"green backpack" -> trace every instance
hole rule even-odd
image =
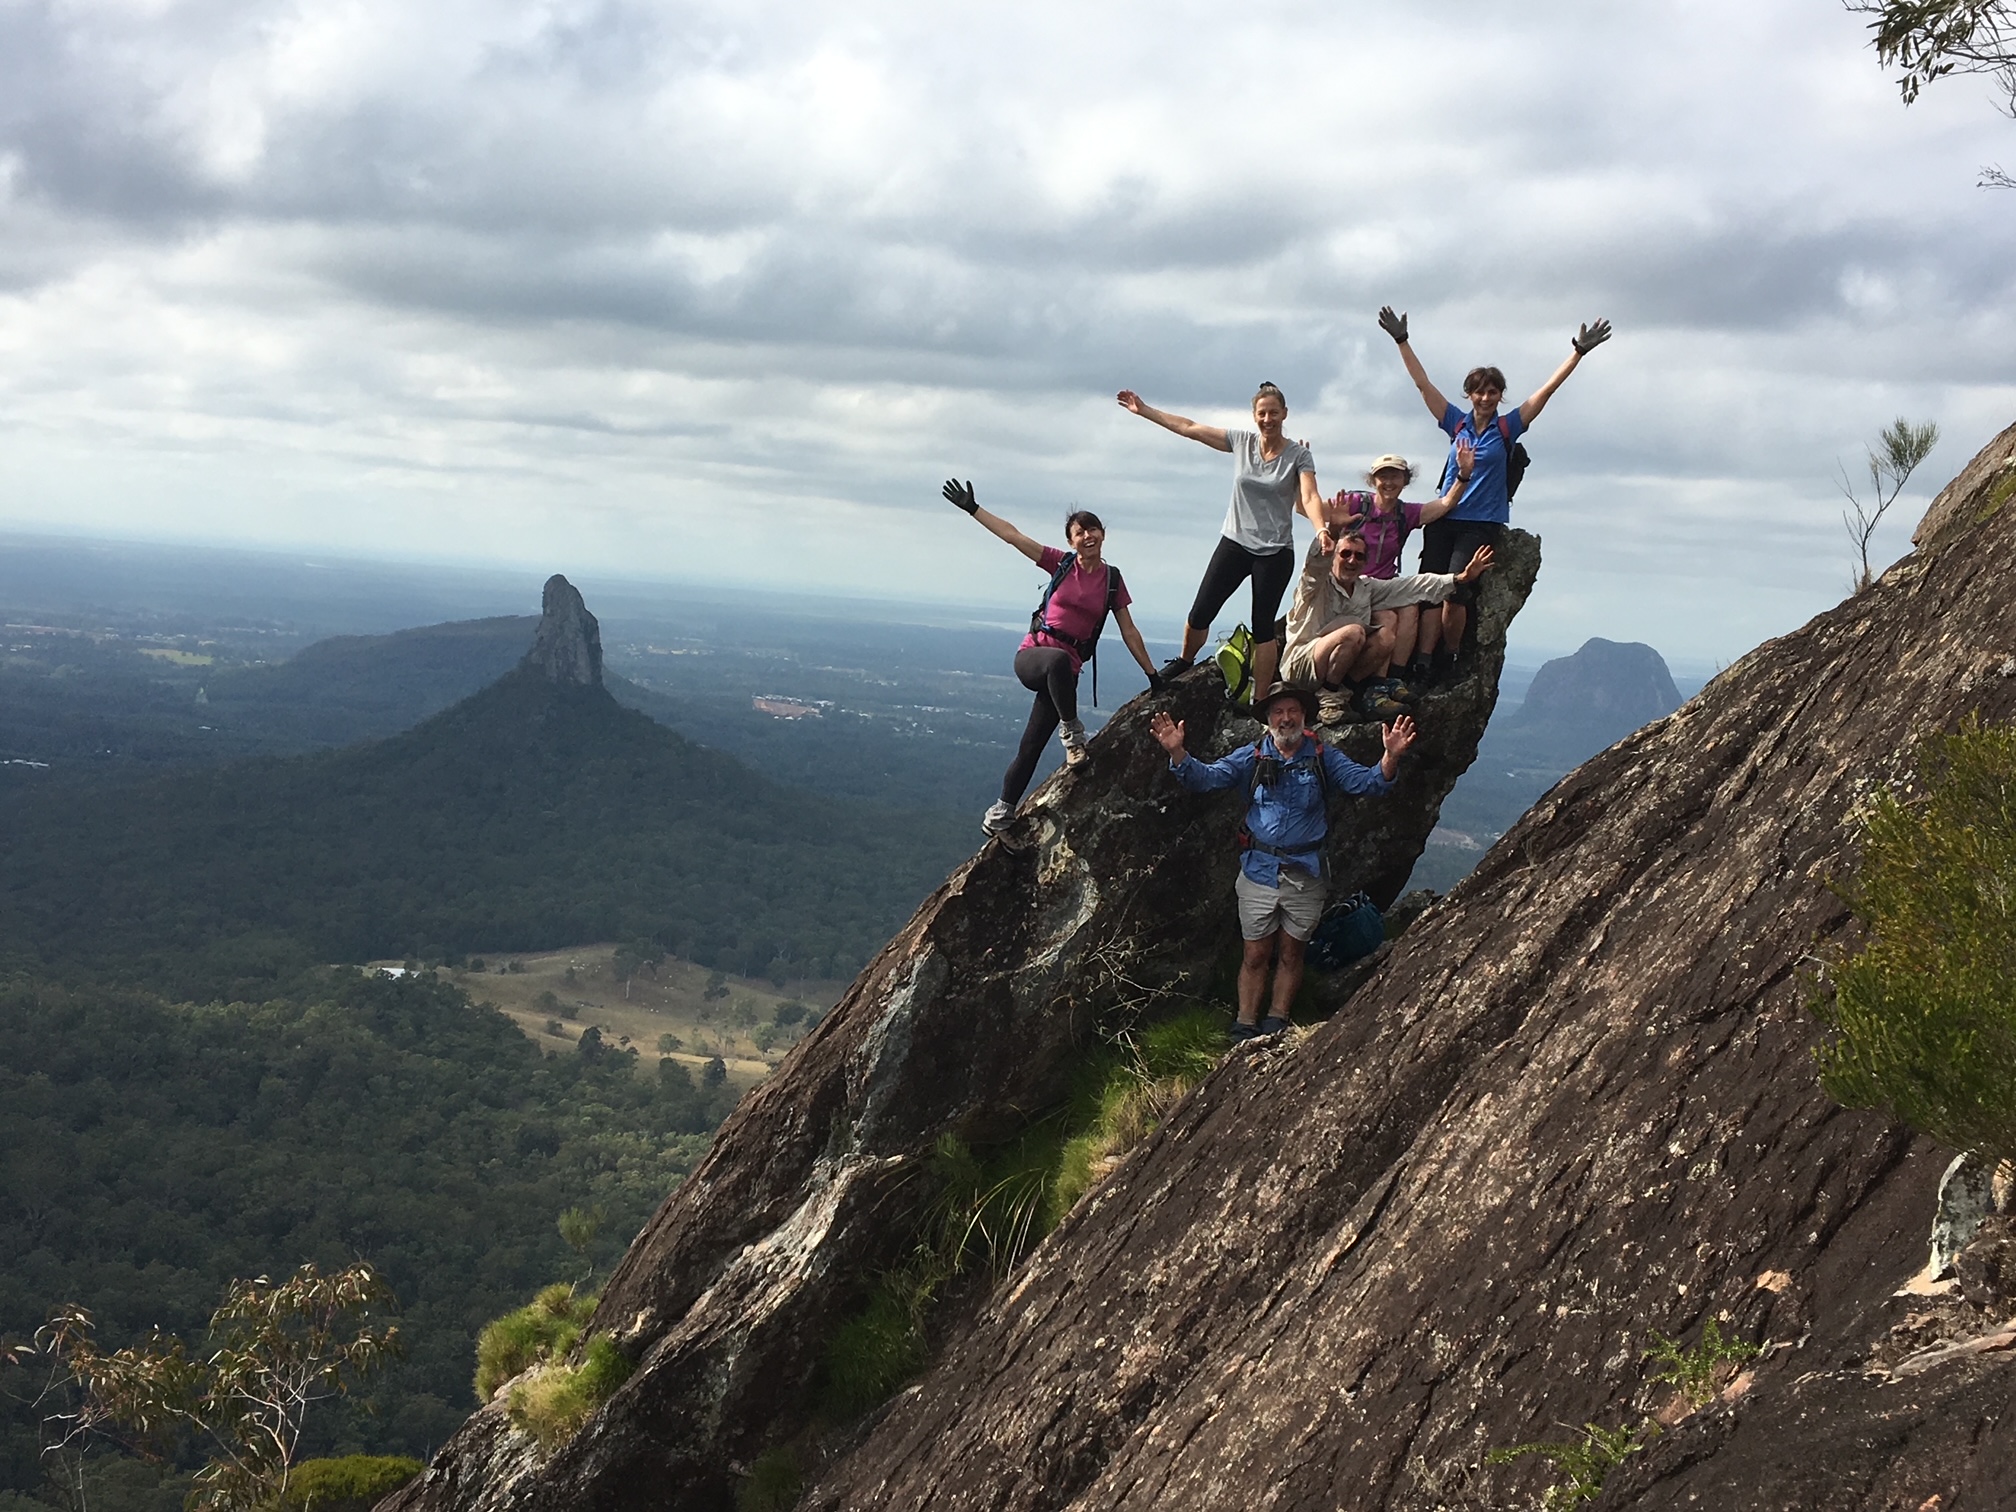
[[[1253,642],[1250,630],[1244,623],[1239,623],[1214,655],[1214,660],[1226,683],[1228,701],[1235,704],[1250,697],[1252,690],[1252,658]]]

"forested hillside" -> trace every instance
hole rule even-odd
[[[230,1278],[368,1258],[388,1276],[401,1302],[409,1353],[350,1410],[330,1409],[310,1418],[316,1447],[424,1454],[468,1411],[475,1331],[546,1283],[608,1264],[702,1150],[732,1098],[722,1086],[700,1091],[676,1061],[640,1078],[632,1054],[610,1051],[545,1058],[506,1018],[430,977],[398,980],[339,969],[295,985],[287,998],[258,1005],[176,1006],[146,993],[5,983],[0,997],[0,1336],[24,1337],[60,1302],[89,1307],[107,1339],[121,1343],[153,1324],[198,1331]],[[16,1407],[7,1421],[0,1483],[23,1490],[39,1484],[32,1415]],[[602,1209],[601,1237],[584,1258],[561,1242],[555,1220],[569,1207]],[[18,1372],[2,1384],[17,1394],[26,1378]]]
[[[251,998],[310,962],[549,948],[586,940],[650,938],[690,960],[755,974],[850,976],[971,844],[962,824],[804,794],[765,779],[760,747],[740,753],[750,764],[698,747],[592,687],[562,686],[524,668],[416,728],[383,742],[317,755],[227,765],[94,793],[47,792],[16,799],[14,839],[0,860],[0,947],[34,971],[88,965],[196,997],[220,991]]]

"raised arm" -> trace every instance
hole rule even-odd
[[[1315,528],[1320,548],[1327,553],[1334,548],[1335,542],[1328,523],[1326,507],[1312,469],[1298,473],[1300,492],[1300,508]]]
[[[1128,411],[1151,421],[1177,434],[1199,442],[1222,452],[1230,452],[1232,448],[1227,433],[1223,428],[1204,425],[1184,417],[1158,410],[1147,404],[1134,391],[1122,390],[1117,394],[1117,402]]]
[[[1404,313],[1396,314],[1389,305],[1381,308],[1378,319],[1381,328],[1395,341],[1407,371],[1439,426],[1449,406],[1445,397],[1429,378],[1409,343],[1407,318]]]
[[[1045,548],[1043,544],[1025,535],[1009,522],[979,506],[970,481],[963,484],[954,478],[943,485],[942,493],[947,500],[971,516],[991,533],[1039,564]]]
[[[1544,408],[1548,400],[1574,370],[1583,356],[1610,338],[1612,331],[1608,319],[1599,319],[1593,323],[1581,326],[1571,342],[1571,354],[1547,381],[1518,407],[1522,423],[1529,426]]]
[[[1420,521],[1424,526],[1447,515],[1456,505],[1467,488],[1474,468],[1475,447],[1466,437],[1457,441],[1457,469],[1449,487],[1438,499],[1421,507]]]

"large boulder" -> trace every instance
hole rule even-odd
[[[479,1508],[726,1508],[743,1465],[808,1422],[821,1351],[872,1275],[910,1252],[936,1143],[948,1133],[982,1144],[1011,1136],[1059,1102],[1088,1040],[1148,997],[1199,992],[1236,947],[1233,837],[1243,809],[1234,795],[1189,796],[1175,786],[1146,722],[1158,702],[1186,722],[1193,751],[1214,755],[1257,737],[1259,726],[1228,711],[1214,673],[1202,670],[1122,708],[1092,743],[1088,767],[1059,773],[1026,803],[1012,830],[953,873],[777,1072],[745,1098],[704,1159],[638,1237],[604,1290],[595,1327],[612,1331],[637,1370],[573,1439],[548,1457],[512,1426],[501,1401],[481,1409],[436,1457],[428,1472],[386,1503],[387,1512],[472,1512]],[[1392,793],[1378,799],[1337,798],[1331,861],[1338,884],[1388,900],[1401,889],[1450,788],[1472,760],[1495,701],[1506,628],[1531,589],[1539,564],[1538,539],[1515,531],[1482,590],[1479,637],[1465,679],[1423,701],[1420,743]],[[1378,760],[1376,725],[1329,732],[1358,760]]]

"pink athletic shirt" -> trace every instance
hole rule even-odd
[[[1104,564],[1092,573],[1076,565],[1051,597],[1046,615],[1047,622],[1065,633],[1082,640],[1090,637],[1105,612],[1109,566]],[[1082,669],[1082,660],[1074,649],[1032,631],[1017,649],[1056,646],[1070,654],[1075,671]],[[1047,579],[1072,553],[1046,546],[1037,564]],[[1131,596],[1123,581],[1114,601],[1116,608],[1131,605]]]

